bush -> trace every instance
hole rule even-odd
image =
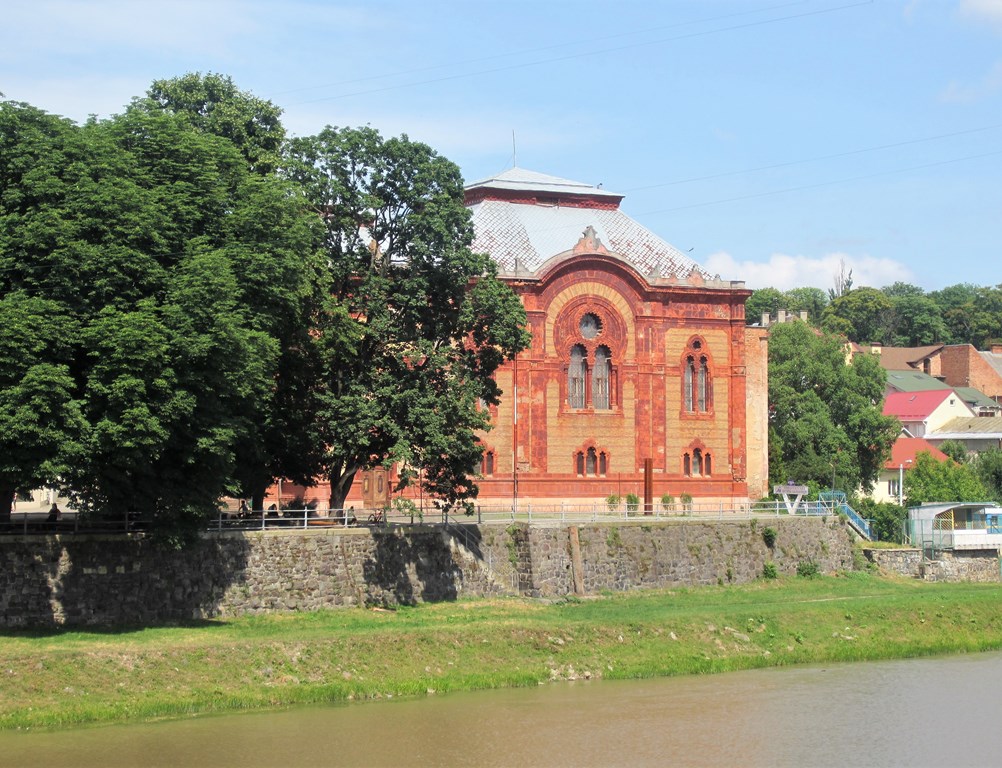
[[[818,564],[811,560],[807,560],[803,561],[800,561],[797,566],[797,575],[806,578],[812,578],[820,575],[820,570]]]
[[[771,527],[765,527],[762,533],[763,540],[767,547],[771,549],[774,547],[777,535],[777,533],[775,529]]]
[[[763,574],[762,574],[765,579],[776,579],[778,576],[778,570],[776,564],[770,561],[764,564],[763,569]]]
[[[634,514],[639,510],[640,500],[637,494],[630,493],[626,495],[626,505],[628,514]]]
[[[620,505],[621,501],[621,497],[617,494],[610,494],[606,499],[607,508],[611,512],[617,511]]]
[[[660,501],[662,509],[665,512],[674,510],[675,504],[675,497],[668,493],[664,493],[661,497]]]
[[[688,511],[692,510],[693,497],[687,493],[681,493],[680,496],[680,501],[683,509]]]

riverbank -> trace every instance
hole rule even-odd
[[[401,696],[424,696],[464,690],[534,685],[569,679],[617,679],[705,673],[805,663],[869,660],[1002,649],[1002,615],[998,610],[999,584],[933,584],[855,573],[839,577],[789,578],[732,586],[617,594],[547,603],[517,598],[426,604],[391,611],[359,609],[255,616],[186,626],[114,631],[3,632],[0,641],[0,728],[55,727]]]

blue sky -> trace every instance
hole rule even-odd
[[[879,287],[900,279],[933,290],[961,282],[995,286],[1002,278],[1002,0],[675,0],[671,1],[507,0],[340,2],[205,0],[6,0],[0,30],[0,93],[77,120],[114,114],[157,79],[192,71],[228,73],[238,86],[281,105],[289,132],[306,136],[330,125],[372,125],[387,135],[406,133],[456,162],[469,182],[518,166],[589,183],[626,194],[622,210],[723,278],[746,281],[749,287],[832,286],[840,261],[853,270],[854,284]]]

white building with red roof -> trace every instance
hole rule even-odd
[[[891,457],[884,463],[870,497],[879,502],[901,503],[902,495],[902,483],[906,473],[914,466],[917,455],[921,453],[928,453],[939,462],[950,460],[948,456],[924,439],[903,436],[898,438],[892,447]]]
[[[893,392],[885,398],[883,410],[884,415],[895,416],[901,421],[902,427],[909,437],[923,437],[929,432],[933,432],[954,419],[961,417],[972,417],[976,415],[958,394],[951,389],[911,392]]]

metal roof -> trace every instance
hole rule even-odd
[[[923,372],[915,370],[895,370],[887,370],[887,384],[900,392],[934,391],[950,388],[943,381]]]
[[[549,194],[560,194],[583,195],[614,200],[622,199],[623,195],[610,192],[597,186],[540,173],[519,167],[514,167],[496,176],[474,182],[466,186],[465,190],[486,189],[498,189]]]
[[[556,202],[529,202],[486,196],[470,205],[475,233],[473,249],[487,253],[496,261],[502,273],[536,273],[550,258],[571,252],[589,228],[600,243],[612,256],[626,262],[643,275],[652,278],[686,278],[695,272],[704,281],[720,281],[719,276],[713,276],[684,253],[659,237],[619,210],[615,204],[622,197],[594,186],[515,168],[497,176],[469,185],[466,189],[522,191],[529,197],[539,192],[556,195]],[[609,198],[590,205],[580,203],[582,198]]]

